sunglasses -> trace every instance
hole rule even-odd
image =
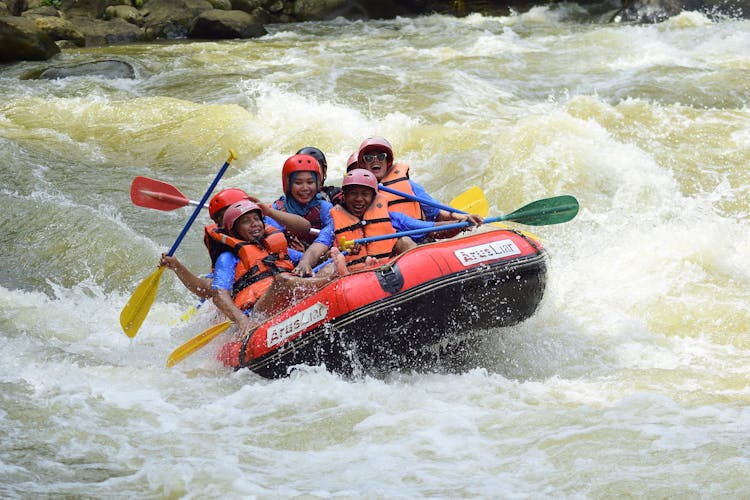
[[[384,152],[380,152],[382,153],[372,154],[365,154],[363,155],[363,159],[364,161],[369,163],[375,161],[376,159],[379,161],[385,161],[388,155]]]

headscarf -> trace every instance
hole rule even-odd
[[[291,189],[297,174],[300,172],[293,172],[290,176],[289,183],[290,191],[280,198],[284,204],[285,210],[289,213],[299,215],[303,217],[307,215],[310,210],[321,205],[322,195],[318,192],[312,200],[306,204],[303,204],[297,201],[291,194]],[[316,172],[309,172],[312,174],[317,185],[318,181]]]

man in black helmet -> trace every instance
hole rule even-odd
[[[320,193],[325,200],[335,205],[341,203],[343,198],[341,188],[334,186],[326,186],[325,182],[327,175],[327,162],[324,153],[319,149],[315,147],[304,147],[297,151],[296,154],[303,154],[313,156],[318,162],[322,171],[322,182],[323,186]]]

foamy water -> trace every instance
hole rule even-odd
[[[3,272],[0,278],[0,497],[276,498],[739,497],[748,496],[750,403],[750,233],[748,229],[750,141],[750,23],[687,13],[654,27],[575,23],[580,7],[539,8],[518,17],[426,18],[369,23],[340,21],[271,27],[269,36],[253,41],[159,44],[67,50],[56,61],[21,63],[0,68],[0,193]],[[219,186],[241,186],[267,202],[279,196],[282,161],[302,146],[315,145],[327,152],[330,184],[337,184],[349,155],[365,136],[388,136],[399,159],[412,165],[414,178],[444,202],[474,185],[482,186],[495,215],[553,195],[572,194],[582,203],[577,219],[559,226],[523,228],[542,238],[551,256],[547,290],[537,314],[519,326],[493,332],[460,358],[457,371],[346,379],[317,367],[302,368],[287,379],[268,381],[246,371],[228,372],[212,359],[222,336],[171,370],[163,367],[168,353],[216,320],[209,305],[185,323],[178,319],[195,301],[168,272],[144,325],[132,341],[120,331],[118,315],[137,284],[154,270],[160,253],[169,248],[189,216],[189,209],[162,212],[133,206],[128,196],[131,180],[141,174],[174,184],[189,198],[199,200],[232,148],[239,154]],[[106,80],[95,77],[42,81],[22,78],[48,65],[117,58],[135,65],[135,80]],[[200,231],[203,215],[175,253],[195,272],[209,270]]]

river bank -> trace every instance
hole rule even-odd
[[[266,24],[330,20],[339,17],[350,20],[391,19],[401,16],[410,17],[438,13],[457,17],[479,12],[486,15],[508,15],[529,10],[535,5],[551,5],[550,2],[530,2],[526,0],[478,1],[450,0],[415,0],[400,2],[385,0],[362,2],[344,0],[0,0],[0,63],[24,60],[48,60],[65,48],[86,47],[159,40],[198,39],[246,39],[267,35]],[[660,22],[685,10],[701,11],[716,16],[744,17],[750,12],[750,0],[610,0],[603,2],[580,2],[588,10],[581,12],[580,21],[591,22],[593,17],[609,22],[634,22],[647,23]]]

